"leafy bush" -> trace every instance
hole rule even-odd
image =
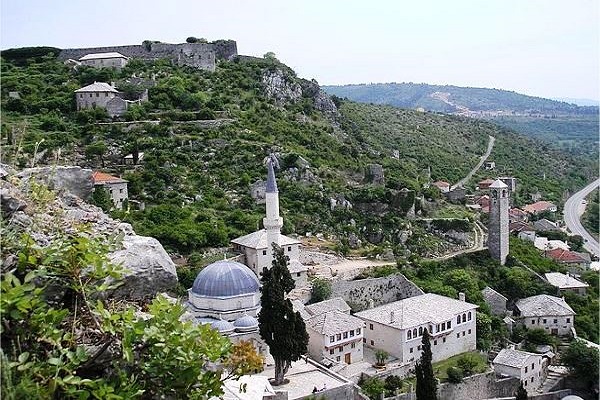
[[[462,382],[463,377],[463,373],[461,369],[455,366],[452,366],[447,369],[447,373],[449,382],[454,383],[458,383]]]
[[[329,280],[322,278],[315,278],[312,282],[311,299],[311,303],[321,302],[319,301],[327,300],[331,295],[332,290],[331,283]]]

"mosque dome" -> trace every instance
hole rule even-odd
[[[238,262],[223,260],[210,264],[199,272],[192,286],[191,292],[197,296],[216,297],[228,297],[237,296],[245,294],[255,293],[259,291],[259,282],[255,274],[246,266]]]
[[[230,322],[223,320],[217,320],[211,323],[211,328],[215,329],[216,330],[220,333],[224,334],[233,332],[235,328],[233,324]]]
[[[253,330],[257,328],[258,326],[258,320],[252,316],[244,315],[236,320],[233,324],[236,330],[241,331],[241,332]]]

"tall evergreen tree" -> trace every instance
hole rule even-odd
[[[259,328],[261,336],[269,346],[270,352],[275,362],[275,379],[273,383],[277,385],[284,383],[284,377],[293,361],[298,360],[302,354],[306,354],[308,342],[308,336],[304,322],[298,312],[294,312],[291,301],[285,297],[295,286],[287,266],[290,258],[285,255],[283,249],[273,243],[273,252],[274,258],[271,269],[262,272],[261,305],[261,310],[259,314]]]
[[[420,360],[416,364],[415,370],[416,378],[416,396],[417,400],[437,400],[437,381],[432,368],[432,355],[430,341],[430,336],[427,329],[425,329],[422,338],[422,352]]]
[[[524,389],[523,382],[521,382],[515,395],[516,397],[516,399],[514,400],[526,400],[528,399],[528,395],[526,390]]]

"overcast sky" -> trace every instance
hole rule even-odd
[[[296,0],[232,1],[228,0],[196,1],[172,0],[167,1],[109,0],[81,1],[47,0],[1,0],[1,48],[48,45],[61,48],[137,44],[147,39],[176,43],[183,42],[189,36],[237,40],[238,53],[261,56],[269,50],[304,78],[314,78],[322,84],[386,82],[412,82],[498,88],[544,97],[600,98],[600,13],[598,0],[432,0],[360,1]]]

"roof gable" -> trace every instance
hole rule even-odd
[[[539,295],[530,297],[517,301],[516,305],[522,316],[526,317],[535,316],[564,316],[575,315],[574,310],[561,298],[543,294],[544,295]]]

